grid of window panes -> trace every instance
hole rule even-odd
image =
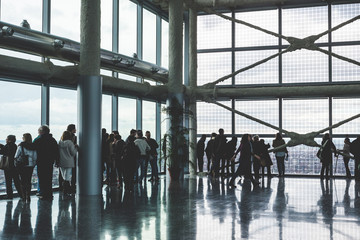
[[[356,115],[359,114],[360,106],[360,99],[358,98],[333,98],[332,103],[332,124],[335,124],[346,119]],[[360,134],[360,118],[357,118],[338,127],[333,129],[333,133],[336,134],[350,135],[355,134]]]
[[[337,81],[359,81],[360,79],[360,68],[359,66],[349,62],[334,57],[333,59],[332,57],[332,79],[334,82]],[[356,61],[360,63],[360,49],[359,45],[355,45],[357,46],[337,46],[332,48],[332,51],[337,54]]]
[[[293,83],[316,82],[329,82],[329,76],[328,57],[326,54],[315,51],[311,51],[302,49],[294,52],[283,54],[282,59],[282,72],[283,76],[282,83]]]
[[[332,5],[331,8],[332,13],[331,16],[332,27],[336,26],[351,19],[352,18],[358,16],[360,12],[360,3],[353,3],[355,4]],[[360,31],[357,30],[360,29],[360,21],[355,21],[337,30],[332,32],[332,42],[353,41],[360,41]]]
[[[279,121],[279,100],[268,100],[250,101],[244,100],[242,101],[240,100],[235,102],[235,109],[238,111],[246,114],[271,124],[278,127]],[[246,133],[255,134],[274,134],[278,131],[246,118],[237,114],[235,116],[235,130],[236,134],[242,134]]]
[[[318,7],[299,8],[287,9],[282,9],[282,34],[285,36],[289,36],[299,38],[301,39],[312,35],[316,35],[325,31],[328,30],[328,10],[327,6],[322,6]],[[316,41],[316,43],[327,42],[328,38],[327,34]],[[289,43],[283,39],[283,44],[286,45]]]
[[[156,136],[156,130],[155,132],[156,126],[156,102],[144,101],[142,103],[143,108],[142,121],[142,128],[144,136],[146,131],[150,131],[152,138],[155,138]]]
[[[283,127],[286,131],[290,131],[299,133],[304,134],[309,132],[316,131],[323,129],[329,126],[329,103],[328,99],[284,99],[282,104],[283,108],[283,117],[282,121],[283,123]]]
[[[263,46],[270,45],[278,45],[278,38],[260,31],[238,23],[235,23],[235,46],[238,47]],[[240,20],[257,26],[270,31],[277,33],[278,31],[278,10],[266,10],[268,11],[263,11],[241,12],[235,14],[235,18]]]
[[[119,133],[125,141],[129,134],[131,129],[136,129],[136,99],[125,98],[123,97],[119,97],[118,100],[118,128]]]
[[[217,105],[212,104],[203,102],[197,102],[197,134],[210,134],[213,132],[218,133],[218,129],[223,128],[226,135],[227,134],[231,134],[232,129],[231,126],[231,112]],[[231,107],[231,101],[222,101],[219,103],[226,105],[227,107]]]
[[[231,73],[231,52],[222,52],[220,53],[208,53],[198,54],[198,69],[197,84],[200,85],[216,81],[220,78]],[[222,85],[231,85],[231,78],[230,78],[219,84]]]
[[[278,64],[279,62],[277,58],[273,58],[265,63],[263,63],[255,67],[240,73],[235,76],[235,84],[241,85],[244,84],[260,84],[264,83],[267,84],[274,83],[278,83],[279,79],[279,75]],[[261,50],[256,51],[239,51],[235,53],[235,70],[243,69],[244,68],[277,53],[277,50]]]
[[[222,48],[227,48],[231,47],[231,25],[232,25],[231,21],[224,19],[214,15],[204,15],[202,16],[198,16],[197,33],[198,31],[198,49]],[[231,16],[229,13],[224,15]]]

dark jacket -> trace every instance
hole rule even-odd
[[[156,156],[157,154],[157,149],[159,146],[156,140],[152,138],[148,139],[147,138],[145,139],[149,146],[150,146],[150,150],[149,154],[152,156]]]
[[[226,146],[225,155],[226,159],[229,159],[235,154],[233,153],[237,150],[236,149],[237,140],[229,140],[231,141],[227,142],[225,146]]]
[[[213,154],[216,156],[221,157],[223,157],[226,151],[226,143],[227,141],[225,136],[223,135],[217,135],[215,138]]]
[[[351,142],[350,147],[350,152],[355,156],[353,157],[359,158],[360,156],[360,138],[359,138],[355,139],[355,140]]]
[[[327,140],[323,140],[321,144],[324,146],[321,155],[322,159],[322,163],[331,163],[332,159],[332,153],[333,155],[332,149],[335,153],[336,149],[336,148],[332,141],[329,139],[325,139]],[[326,142],[326,144],[324,143]],[[324,145],[325,144],[325,147]]]
[[[206,148],[205,149],[206,154],[211,157],[211,156],[213,153],[214,144],[215,140],[214,139],[210,139],[207,144]]]
[[[17,145],[15,143],[9,142],[11,143],[8,143],[0,149],[0,154],[4,155],[5,156],[9,157],[9,167],[12,168],[14,167],[14,157],[17,149]]]
[[[204,140],[200,139],[197,143],[197,156],[198,158],[202,158],[204,156],[205,146],[205,138]]]
[[[36,138],[32,144],[24,146],[25,147],[32,150],[36,150],[37,152],[37,165],[50,165],[54,164],[54,162],[59,160],[59,150],[57,142],[52,136],[52,134],[43,134]]]

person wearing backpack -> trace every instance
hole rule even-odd
[[[360,163],[360,136],[358,136],[352,143],[351,141],[350,148],[350,154],[351,152],[354,156],[355,160],[355,170],[354,168],[355,175],[355,179],[356,181],[360,181],[360,171],[359,167]]]

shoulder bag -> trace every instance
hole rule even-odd
[[[0,169],[7,170],[9,169],[10,165],[9,161],[9,157],[7,156],[2,155],[0,159]]]
[[[29,156],[27,155],[25,155],[24,149],[22,145],[21,146],[21,155],[15,159],[15,163],[14,161],[16,167],[22,167],[28,165],[29,165]]]
[[[318,151],[316,155],[320,160],[321,162],[322,158],[322,152],[324,148],[328,141],[327,139],[325,142]]]

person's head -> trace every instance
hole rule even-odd
[[[277,140],[281,140],[282,138],[282,137],[281,133],[276,133],[275,138]]]
[[[146,131],[145,135],[146,137],[146,138],[150,139],[151,135],[150,131]]]
[[[64,131],[61,137],[62,142],[63,141],[70,140],[72,139],[72,135],[70,131]]]
[[[136,135],[137,138],[142,138],[143,137],[143,133],[142,130],[137,130]]]
[[[206,139],[206,135],[204,134],[202,134],[201,139],[202,140],[204,141]]]
[[[233,141],[237,142],[237,137],[233,136],[232,138],[232,142]]]
[[[241,143],[244,143],[242,144],[249,142],[250,142],[251,137],[250,136],[249,134],[244,134],[241,139]]]
[[[67,131],[68,131],[74,134],[76,133],[76,129],[75,124],[69,124],[67,127]]]
[[[104,128],[102,128],[102,135],[105,135],[106,133],[106,129]]]
[[[16,141],[16,136],[14,135],[8,135],[6,139],[6,143],[15,143]]]
[[[260,136],[256,135],[253,137],[253,139],[255,142],[259,141],[259,137]]]
[[[211,135],[211,137],[212,139],[216,137],[217,135],[217,134],[213,132]]]
[[[121,140],[121,135],[116,135],[114,136],[115,140]]]
[[[117,130],[113,130],[112,132],[115,136],[120,134],[119,133]]]
[[[24,133],[23,136],[23,138],[22,138],[25,143],[32,143],[32,137],[30,133]]]
[[[49,134],[50,132],[50,130],[48,126],[47,125],[43,125],[39,127],[38,131],[39,135]]]
[[[266,144],[265,143],[264,139],[260,139],[260,143],[262,144]]]
[[[108,140],[109,141],[111,142],[114,141],[114,135],[112,132],[110,135],[109,133]]]
[[[323,140],[327,140],[330,139],[330,135],[331,134],[327,133],[323,136]]]
[[[344,140],[344,143],[349,144],[350,144],[350,140],[347,136]]]
[[[135,136],[137,132],[135,129],[131,129],[130,131],[130,135]]]
[[[224,133],[224,129],[221,128],[218,130],[219,134],[219,135],[223,135]]]

